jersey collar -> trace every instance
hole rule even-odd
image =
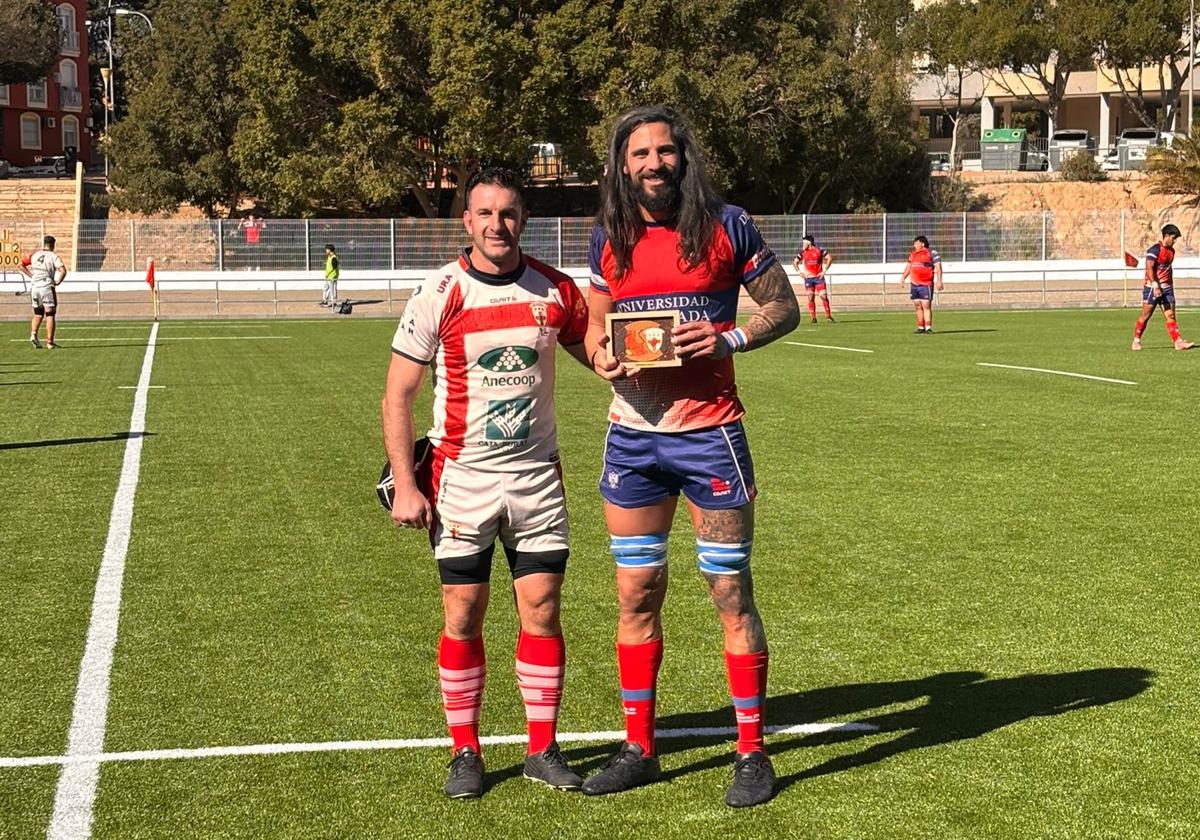
[[[460,254],[460,261],[467,273],[472,277],[486,284],[496,286],[508,285],[517,281],[525,271],[526,265],[523,252],[518,266],[512,271],[502,274],[491,274],[478,269],[472,264],[471,258],[472,247],[465,247]]]

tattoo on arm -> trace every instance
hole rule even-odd
[[[749,319],[744,329],[748,336],[747,349],[753,349],[771,342],[792,331],[798,326],[800,318],[799,305],[786,272],[777,262],[757,278],[746,285],[747,292],[758,305],[758,309]]]

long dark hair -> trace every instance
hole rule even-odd
[[[617,276],[623,275],[629,267],[634,245],[644,232],[645,227],[631,178],[623,171],[629,136],[640,126],[652,123],[664,123],[669,126],[672,139],[679,151],[680,160],[677,178],[679,196],[674,222],[680,238],[679,255],[692,269],[705,260],[712,237],[721,201],[708,179],[703,155],[689,127],[677,112],[663,105],[638,106],[618,117],[609,143],[606,168],[602,184],[602,199],[597,221],[607,233],[615,260]]]

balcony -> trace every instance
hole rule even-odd
[[[60,48],[63,53],[76,55],[80,55],[80,37],[79,32],[72,29],[62,29],[60,32]]]
[[[82,98],[80,88],[58,85],[60,109],[80,110],[82,105]]]

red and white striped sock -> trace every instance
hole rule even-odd
[[[1165,324],[1172,341],[1178,341],[1180,338],[1180,331],[1176,321],[1170,321]]]
[[[485,652],[482,637],[469,640],[454,640],[443,634],[440,641],[438,654],[439,674],[445,715],[452,742],[452,753],[465,746],[471,747],[476,753],[481,753],[479,738],[479,724],[486,674]]]
[[[516,671],[517,681],[524,703],[529,739],[528,753],[532,755],[543,752],[555,739],[558,714],[560,709],[565,667],[565,643],[562,635],[538,636],[520,631],[516,652]]]

